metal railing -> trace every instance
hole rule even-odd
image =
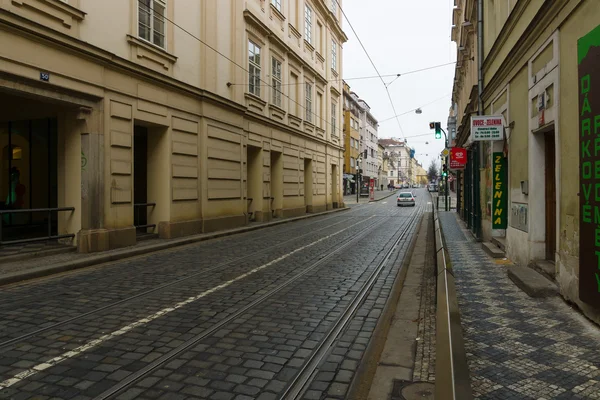
[[[0,210],[0,246],[25,243],[30,243],[48,240],[55,240],[67,238],[74,238],[75,234],[52,235],[52,212],[75,212],[75,207],[59,207],[57,208],[45,208],[27,209],[5,210]],[[47,221],[48,230],[47,231],[48,235],[34,238],[20,239],[6,241],[2,240],[3,236],[3,216],[11,214],[39,213],[46,212],[48,216]]]
[[[134,208],[136,211],[136,217],[137,217],[134,221],[134,225],[136,229],[140,229],[155,228],[157,224],[139,224],[140,219],[139,216],[139,210],[143,208],[145,210],[149,207],[155,207],[157,203],[137,203],[139,204],[134,204]],[[137,225],[136,223],[137,220]]]
[[[456,293],[455,281],[452,269],[451,263],[447,260],[443,234],[436,205],[434,212],[435,244],[436,255],[437,293],[436,336],[436,348],[435,399],[468,400],[473,399],[468,366],[462,333],[459,308]]]

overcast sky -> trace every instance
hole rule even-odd
[[[344,0],[341,4],[346,15],[381,75],[399,74],[456,61],[456,45],[450,42],[451,16],[451,5],[455,0]],[[377,75],[346,19],[343,18],[343,28],[349,40],[343,45],[343,76],[354,92],[369,104],[372,113],[379,121],[379,138],[407,138],[408,144],[416,150],[416,157],[427,169],[432,159],[439,159],[439,154],[444,146],[443,140],[436,140],[428,125],[429,121],[440,121],[445,130],[450,107],[454,67],[450,65],[426,71],[401,76],[388,86],[393,103],[398,115],[422,106],[422,114],[418,115],[413,112],[399,117],[402,133],[395,119],[384,120],[395,116],[381,79],[356,79],[351,78]],[[388,77],[383,80],[389,84],[395,77]],[[429,136],[410,137],[425,134]]]

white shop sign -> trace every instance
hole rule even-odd
[[[503,140],[503,132],[504,126],[503,116],[471,116],[471,133],[474,141],[499,140]]]

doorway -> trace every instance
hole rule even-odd
[[[262,149],[258,147],[248,146],[247,149],[247,190],[248,212],[250,221],[263,221],[263,214],[262,207],[263,203],[262,182],[262,169],[263,165],[262,156]]]
[[[332,208],[337,209],[339,206],[338,193],[339,189],[338,174],[338,166],[336,165],[331,165],[331,177],[332,183],[331,187],[332,191]]]
[[[306,208],[306,212],[312,212],[313,198],[313,174],[312,159],[305,158],[304,161],[304,203]]]
[[[274,217],[280,216],[283,206],[283,168],[282,153],[280,152],[270,151],[270,196],[271,194],[270,202],[271,216]]]
[[[134,128],[134,145],[133,149],[134,167],[134,182],[133,186],[134,204],[134,224],[138,237],[149,235],[148,228],[155,228],[148,226],[148,214],[147,210],[148,204],[148,162],[147,158],[148,150],[148,128],[136,125]]]
[[[58,199],[58,126],[56,117],[40,119],[0,122],[0,210],[19,210],[57,208]],[[26,212],[2,214],[2,236],[0,240],[7,241],[24,240],[57,235],[58,229],[58,217],[56,212]]]
[[[556,243],[556,175],[555,152],[555,139],[554,130],[545,134],[545,221],[545,226],[546,260],[555,261]]]

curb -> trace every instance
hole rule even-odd
[[[157,252],[173,248],[205,241],[257,230],[279,225],[316,217],[350,210],[349,206],[342,208],[276,221],[254,226],[250,226],[212,233],[193,236],[177,239],[167,242],[138,248],[132,247],[121,250],[117,250],[110,254],[101,254],[87,257],[82,259],[64,262],[42,267],[35,268],[25,271],[8,274],[0,276],[0,286],[4,286],[10,284],[47,276],[92,266],[109,262],[113,262],[133,257]]]
[[[388,198],[396,194],[396,192],[391,192],[390,194],[381,198],[374,200],[369,200],[369,202],[377,202]]]

